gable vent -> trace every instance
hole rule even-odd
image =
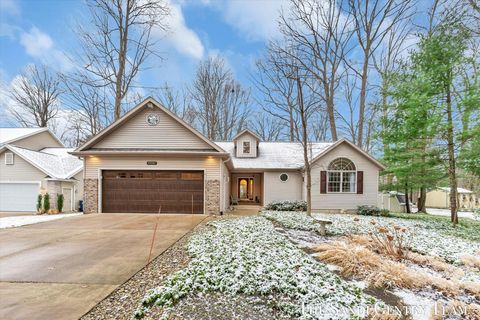
[[[5,164],[8,165],[13,165],[14,163],[14,154],[10,152],[11,153],[5,153]]]

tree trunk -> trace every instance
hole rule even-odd
[[[418,199],[417,208],[418,206],[418,211],[416,212],[422,213],[426,213],[426,209],[425,205],[426,201],[426,189],[425,187],[421,187],[420,190],[420,195]]]
[[[306,191],[307,211],[307,215],[311,216],[311,176],[310,165],[308,157],[308,146],[307,125],[307,121],[304,107],[302,87],[299,78],[297,77],[298,102],[299,104],[300,113],[302,124],[302,141],[304,157],[305,168],[306,178]]]
[[[369,60],[368,55],[370,50],[369,45],[367,45],[365,55],[363,66],[361,82],[360,98],[359,105],[358,129],[358,135],[357,144],[361,149],[363,146],[363,136],[364,118],[366,98],[366,93],[368,73],[368,66]]]
[[[405,191],[405,201],[406,209],[406,213],[411,213],[410,203],[408,191],[408,188],[406,188]]]
[[[332,141],[337,141],[338,139],[336,127],[334,109],[334,103],[333,96],[329,95],[327,99],[327,110],[330,128],[332,139]]]
[[[455,226],[458,222],[458,217],[457,210],[458,212],[457,201],[457,188],[456,167],[454,137],[453,121],[452,116],[451,94],[450,89],[450,85],[447,85],[446,91],[447,95],[446,99],[447,115],[447,137],[448,159],[449,166],[448,171],[449,176],[450,194],[450,199],[451,221]]]
[[[115,92],[115,99],[114,120],[118,120],[121,115],[121,104],[123,97],[122,86],[123,88],[123,79],[125,71],[126,55],[127,45],[128,39],[128,35],[130,7],[130,1],[127,1],[126,6],[126,15],[123,28],[120,27],[119,33],[120,35],[120,42],[118,58],[119,59],[118,64],[119,62],[118,70],[116,75]]]

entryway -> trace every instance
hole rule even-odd
[[[237,199],[240,205],[263,205],[263,173],[232,173],[231,178],[231,194],[232,198]]]

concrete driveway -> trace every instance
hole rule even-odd
[[[89,310],[117,287],[146,265],[156,221],[159,221],[153,253],[154,257],[161,253],[207,217],[203,215],[165,215],[127,214],[92,214],[73,217],[16,228],[0,230],[0,319],[77,319]]]

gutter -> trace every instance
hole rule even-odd
[[[223,151],[222,153],[213,151],[211,152],[203,152],[181,151],[123,151],[89,151],[73,151],[68,153],[76,156],[101,155],[133,155],[131,156],[140,155],[185,155],[198,156],[202,155],[207,156],[214,156],[229,157],[229,153]]]

